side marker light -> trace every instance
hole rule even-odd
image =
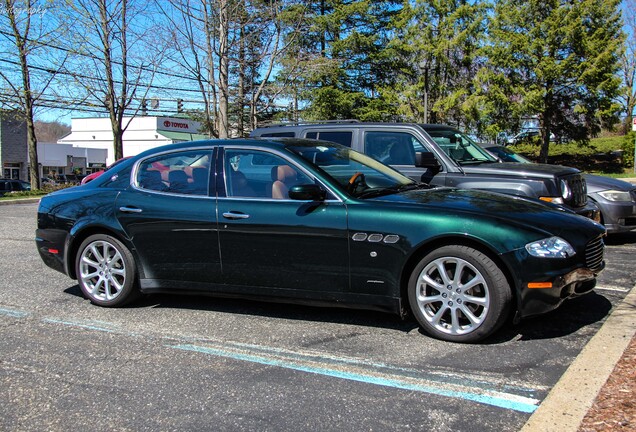
[[[531,289],[548,289],[553,287],[552,282],[536,282],[534,283],[528,283],[528,288]]]

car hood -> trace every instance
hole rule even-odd
[[[607,190],[630,191],[636,188],[636,186],[628,182],[612,178],[601,176],[586,174],[585,175],[588,193],[594,193],[603,191]]]
[[[393,205],[402,204],[406,207],[418,207],[423,210],[435,211],[447,214],[451,217],[457,215],[464,215],[470,218],[488,218],[503,224],[511,224],[531,230],[539,230],[550,235],[562,235],[569,238],[568,232],[574,235],[586,234],[592,236],[603,234],[606,230],[603,226],[572,212],[553,205],[520,197],[482,191],[442,187],[433,189],[408,191],[371,199],[377,202],[387,202]]]
[[[517,177],[521,176],[531,177],[552,178],[555,176],[561,176],[575,174],[580,171],[575,168],[557,165],[520,163],[512,162],[493,162],[474,165],[461,165],[464,172],[472,174],[480,174],[489,175],[496,174],[500,176],[505,175]]]

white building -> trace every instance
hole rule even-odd
[[[37,148],[38,160],[40,167],[40,176],[54,178],[58,175],[63,174],[84,174],[99,170],[103,170],[106,166],[107,150],[91,148],[79,147],[69,144],[43,143],[37,142]]]
[[[171,117],[157,117],[144,116],[140,117],[125,117],[122,124],[125,129],[123,136],[123,157],[133,156],[146,150],[162,145],[208,138],[207,136],[199,134],[200,123],[187,119]],[[113,134],[109,118],[73,118],[71,125],[71,133],[58,141],[58,144],[70,144],[76,147],[90,149],[100,149],[107,150],[106,165],[112,164],[115,160],[113,144]]]

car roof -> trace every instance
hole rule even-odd
[[[300,138],[272,137],[256,137],[252,138],[211,139],[208,140],[189,141],[166,145],[147,150],[139,154],[141,158],[161,152],[176,150],[187,148],[217,147],[220,146],[228,147],[237,146],[253,146],[278,150],[282,150],[288,147],[315,147],[320,145],[335,146],[341,146],[331,142]]]

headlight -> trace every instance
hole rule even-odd
[[[575,255],[576,253],[572,246],[566,241],[559,237],[552,237],[527,244],[525,247],[529,254],[532,256],[544,258],[567,258]]]
[[[609,201],[624,201],[631,202],[631,196],[630,192],[613,190],[609,190],[607,191],[599,192],[600,196]]]
[[[565,180],[561,180],[560,183],[561,195],[565,201],[571,198],[572,194],[571,190],[568,184]]]

